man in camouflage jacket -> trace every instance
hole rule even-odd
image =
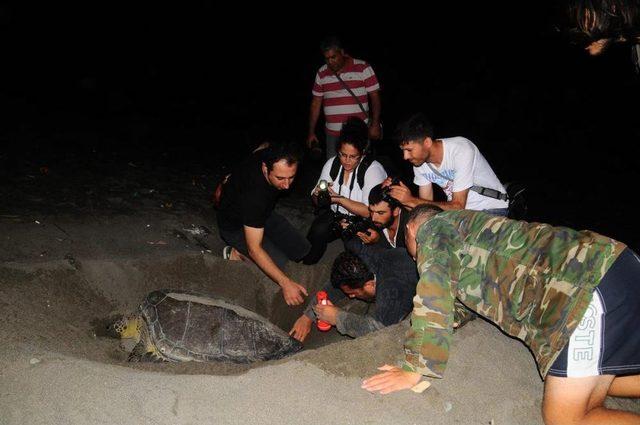
[[[385,372],[363,381],[363,389],[385,393],[413,387],[425,376],[442,378],[446,367],[453,327],[454,300],[458,300],[497,325],[506,333],[525,342],[534,354],[541,376],[545,378],[551,366],[578,325],[591,301],[593,290],[626,246],[622,243],[590,231],[580,231],[538,223],[528,223],[468,210],[443,212],[435,206],[424,206],[414,209],[407,225],[407,250],[416,258],[420,279],[417,285],[410,330],[405,341],[405,358],[400,368],[386,365],[381,368]],[[604,375],[580,383],[580,393],[586,396],[587,400],[569,399],[561,401],[549,399],[548,394],[560,397],[578,397],[565,384],[576,378],[561,378],[550,375],[545,386],[545,404],[562,412],[559,416],[585,417],[593,407],[593,395],[602,388],[600,378],[609,379],[609,386],[615,377]],[[633,389],[629,395],[640,396],[640,375],[630,376]],[[633,415],[632,421],[615,423],[639,423],[640,417]],[[593,385],[593,392],[585,391],[585,385]],[[568,412],[568,404],[580,412]],[[558,387],[549,388],[550,380]],[[551,414],[544,409],[545,419]]]

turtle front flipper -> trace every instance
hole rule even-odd
[[[145,343],[145,342],[141,340],[136,345],[131,352],[128,357],[128,362],[162,362],[167,361],[164,357],[160,356],[160,354],[155,347],[151,347],[151,351],[149,348]]]
[[[145,323],[140,318],[137,328],[139,332],[139,340],[131,352],[128,357],[128,361],[133,362],[159,362],[168,361],[161,354],[155,345],[151,342],[147,328]]]

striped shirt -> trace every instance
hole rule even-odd
[[[355,99],[342,85],[332,71],[326,64],[318,70],[312,92],[313,96],[323,97],[323,109],[325,117],[327,135],[338,136],[343,123],[351,116],[358,116],[367,122],[369,109],[368,98],[368,93],[381,89],[371,65],[359,59],[347,58],[345,65],[339,73],[341,78],[356,96],[368,114],[363,113]]]

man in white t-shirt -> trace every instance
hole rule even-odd
[[[404,159],[409,161],[414,167],[414,182],[419,188],[419,197],[414,197],[408,187],[401,183],[390,187],[390,195],[409,209],[422,204],[436,205],[445,210],[457,210],[461,209],[480,210],[498,215],[507,216],[508,206],[506,191],[487,162],[478,149],[471,141],[463,137],[434,139],[432,126],[423,114],[416,114],[398,126],[400,147],[403,151]],[[434,201],[432,184],[436,184],[442,188],[447,197],[447,201]],[[387,178],[386,185],[391,184]]]

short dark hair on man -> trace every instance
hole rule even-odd
[[[345,285],[353,289],[362,288],[366,282],[373,279],[374,277],[373,273],[369,271],[365,263],[357,256],[351,252],[345,251],[338,255],[333,264],[330,279],[333,287],[337,289]]]
[[[371,189],[368,197],[369,205],[374,205],[379,203],[383,201],[387,203],[391,210],[401,205],[395,198],[389,197],[385,198],[385,189],[382,188],[382,182]]]
[[[332,35],[326,37],[321,41],[320,46],[322,52],[325,52],[332,49],[343,49],[343,46],[341,40],[337,37]]]
[[[407,221],[407,224],[411,224],[415,222],[423,222],[431,218],[441,212],[443,212],[443,209],[435,205],[429,204],[423,204],[413,208],[409,214]]]
[[[348,118],[346,122],[343,125],[336,146],[336,153],[340,150],[344,144],[350,144],[354,146],[361,155],[366,153],[369,144],[368,137],[368,126],[361,118],[353,116]]]
[[[280,160],[285,160],[288,165],[299,164],[301,156],[300,153],[300,148],[297,143],[289,141],[284,141],[282,142],[270,142],[269,146],[260,151],[261,158],[270,172],[273,168],[273,165]]]
[[[427,137],[434,138],[434,127],[424,114],[420,113],[416,113],[404,121],[399,124],[396,130],[395,135],[397,142],[401,145],[416,141],[422,141]]]

